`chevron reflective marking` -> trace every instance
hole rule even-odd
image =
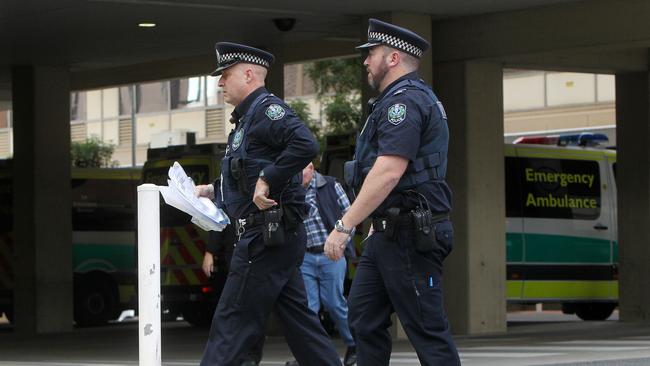
[[[162,285],[167,286],[192,285],[200,285],[207,282],[208,280],[201,268],[204,252],[206,247],[204,236],[192,225],[180,226],[182,227],[164,228],[161,232],[161,238],[162,244],[161,253],[164,276]]]

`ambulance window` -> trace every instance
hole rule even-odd
[[[600,214],[601,196],[599,165],[594,161],[538,158],[522,158],[516,174],[521,183],[521,200],[524,217],[592,220],[598,218]]]
[[[188,165],[182,164],[183,168],[188,176],[191,177],[195,184],[206,184],[211,183],[209,173],[209,169],[208,165]],[[161,168],[145,168],[143,175],[143,179],[144,183],[150,183],[158,185],[167,185],[169,167],[163,167]]]
[[[74,231],[132,231],[136,229],[136,193],[137,181],[126,179],[72,179],[72,225]]]
[[[506,217],[521,217],[523,214],[521,187],[518,171],[520,171],[519,165],[521,159],[513,157],[505,157],[505,180],[506,202]]]

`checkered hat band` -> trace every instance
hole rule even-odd
[[[377,40],[392,47],[403,51],[410,54],[414,55],[419,58],[423,54],[423,50],[397,37],[382,33],[378,32],[368,32],[368,40]]]
[[[256,64],[269,68],[270,66],[269,62],[260,57],[247,53],[228,53],[220,56],[219,63],[224,63],[229,62],[235,60],[244,61],[244,62]]]

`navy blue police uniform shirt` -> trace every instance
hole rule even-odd
[[[283,205],[291,205],[304,211],[306,190],[300,183],[287,185],[288,181],[294,176],[302,173],[302,169],[309,164],[318,152],[319,146],[310,130],[306,126],[282,100],[274,96],[270,96],[261,103],[251,118],[251,122],[246,135],[246,154],[248,158],[259,158],[273,161],[274,163],[263,168],[266,182],[270,185],[270,198]],[[260,87],[247,96],[233,111],[232,116],[236,121],[243,117],[260,94],[269,93],[264,87]],[[273,104],[279,104],[284,110],[284,117],[273,121],[266,113],[268,107]],[[253,192],[251,192],[251,200],[242,211],[234,214],[236,218],[245,217],[250,214],[260,212],[252,201]]]
[[[421,143],[420,139],[425,123],[438,123],[434,128],[442,128],[440,119],[431,118],[433,113],[439,113],[437,108],[431,99],[425,92],[415,89],[409,89],[398,94],[385,95],[393,86],[403,80],[408,79],[418,80],[419,78],[416,72],[412,72],[396,80],[387,87],[383,91],[376,100],[375,107],[380,104],[384,106],[381,111],[371,111],[380,114],[379,118],[374,118],[377,123],[377,132],[371,141],[371,145],[378,150],[378,156],[387,155],[396,155],[407,159],[412,162],[416,157]],[[447,184],[443,181],[428,181],[417,186],[414,190],[426,197],[432,211],[438,213],[450,212],[451,208],[451,192]],[[375,216],[384,216],[386,208],[397,207],[408,210],[417,207],[419,202],[416,194],[400,192],[393,190],[372,215]],[[405,120],[398,124],[389,123],[388,112],[389,107],[399,103],[406,106]],[[449,142],[445,141],[445,145]]]

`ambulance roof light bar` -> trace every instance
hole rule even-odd
[[[558,143],[559,146],[571,146],[594,147],[598,146],[602,143],[605,143],[609,141],[608,137],[604,134],[596,133],[585,132],[583,133],[567,135],[560,136]]]
[[[512,144],[537,144],[546,145],[569,146],[596,147],[603,143],[610,141],[606,135],[597,133],[584,132],[584,133],[561,135],[539,136],[527,136],[516,139]]]
[[[512,144],[530,144],[551,145],[557,145],[559,141],[559,135],[552,135],[550,136],[523,136],[516,139]]]

